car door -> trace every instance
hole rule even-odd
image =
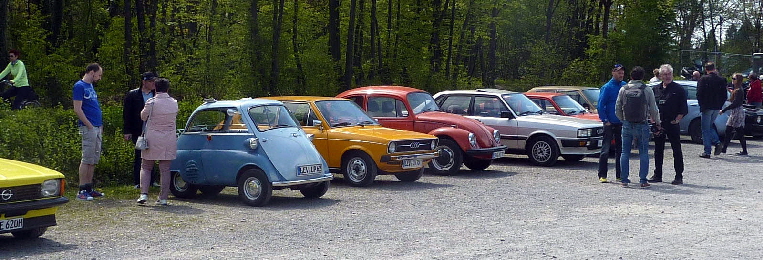
[[[402,100],[396,98],[391,96],[381,96],[373,95],[368,97],[366,109],[367,113],[385,127],[396,129],[404,129],[413,130],[413,122],[412,115]]]
[[[469,117],[477,120],[499,131],[501,135],[501,143],[509,148],[509,149],[516,148],[518,144],[516,139],[517,131],[517,124],[516,119],[502,118],[500,113],[511,112],[500,97],[491,95],[475,95],[473,98]]]
[[[273,165],[280,173],[284,177],[288,180],[294,180],[307,179],[323,173],[321,156],[303,131],[293,119],[285,106],[279,105],[262,105],[252,107],[248,109],[248,114],[254,125],[259,144],[268,156]]]
[[[206,130],[202,133],[205,139],[205,144],[203,149],[200,153],[204,170],[204,183],[211,185],[231,185],[235,184],[235,178],[241,166],[247,159],[242,157],[241,153],[244,148],[242,146],[248,139],[253,137],[238,108],[231,107],[210,110],[206,110],[204,114],[198,114],[199,122],[207,125]]]

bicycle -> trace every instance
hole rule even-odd
[[[25,99],[22,101],[19,109],[23,109],[33,107],[41,107],[41,105],[39,101],[39,97],[34,90],[32,88],[28,99]],[[0,93],[5,93],[7,87],[12,88],[16,86],[9,80],[1,80],[0,83]],[[6,100],[7,103],[10,100]],[[19,98],[18,96],[14,98]]]

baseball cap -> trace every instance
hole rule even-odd
[[[615,64],[612,70],[613,72],[616,71],[620,70],[624,70],[624,66],[623,65],[618,63],[619,64]]]
[[[146,72],[142,74],[142,80],[151,80],[158,77],[158,75],[156,73],[152,72]]]

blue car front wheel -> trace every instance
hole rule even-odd
[[[264,172],[259,169],[248,169],[238,178],[238,193],[240,198],[247,204],[251,206],[257,206],[255,207],[263,206],[268,203],[272,195],[272,186]]]

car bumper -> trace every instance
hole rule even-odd
[[[749,136],[763,136],[763,124],[759,124],[755,123],[756,124],[749,124],[749,123],[745,125],[745,134]]]
[[[492,159],[495,157],[496,153],[501,153],[501,157],[507,148],[507,146],[503,145],[502,145],[494,147],[488,148],[475,149],[471,149],[464,152],[469,156],[482,159]]]
[[[564,139],[560,140],[561,144],[560,150],[561,154],[583,154],[585,155],[590,154],[594,154],[599,152],[603,144],[603,137],[594,137],[592,138],[582,138]]]
[[[283,187],[300,185],[314,183],[329,181],[333,180],[333,176],[329,175],[325,175],[320,177],[309,179],[302,180],[288,181],[284,181],[274,182],[273,181],[272,186],[277,187]]]
[[[393,173],[416,170],[422,168],[431,160],[435,158],[439,155],[437,151],[432,152],[420,153],[415,154],[393,155],[383,155],[380,160],[381,163],[377,166],[384,172]],[[421,160],[421,167],[403,168],[403,162],[409,160]]]
[[[5,230],[0,231],[0,233],[7,233],[28,230],[38,228],[53,226],[57,225],[55,214],[57,210],[57,206],[69,202],[65,196],[53,199],[47,199],[28,202],[13,203],[8,205],[4,205],[0,206],[0,220],[19,219],[19,218],[23,219],[23,227],[17,229]]]
[[[13,216],[18,216],[27,214],[27,212],[33,210],[44,209],[53,207],[69,202],[68,198],[64,197],[58,197],[60,198],[48,199],[43,199],[27,202],[9,203],[11,204],[0,205],[0,215],[5,215],[6,217]]]

